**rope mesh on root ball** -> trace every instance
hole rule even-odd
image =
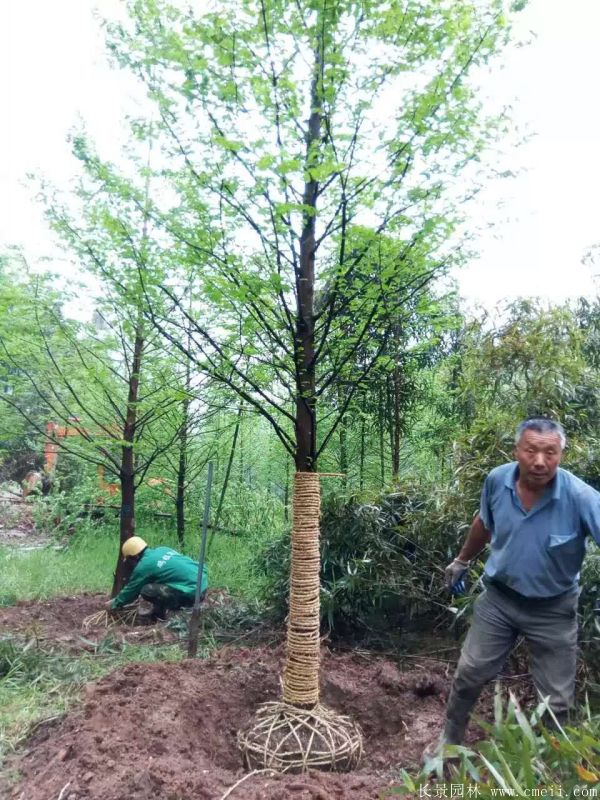
[[[359,727],[349,718],[319,704],[311,709],[301,708],[277,701],[260,706],[250,729],[238,732],[238,744],[243,753],[245,764],[248,769],[255,769],[259,766],[283,772],[305,772],[311,769],[345,772],[355,768],[362,758],[362,734]]]
[[[362,733],[350,718],[342,716],[319,703],[320,631],[320,565],[319,542],[320,489],[318,473],[297,472],[294,477],[291,569],[286,657],[283,678],[283,702],[267,703],[259,708],[255,718],[237,737],[248,769],[269,768],[281,771],[303,772],[311,768],[338,771],[347,771],[357,766],[362,754]]]

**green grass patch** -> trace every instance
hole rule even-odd
[[[66,712],[80,698],[80,691],[84,684],[100,678],[118,667],[130,662],[140,662],[179,661],[185,656],[184,651],[179,644],[156,646],[132,645],[105,641],[97,652],[75,656],[58,651],[40,648],[33,642],[14,637],[0,638],[0,770],[3,759],[19,745],[40,721],[56,717]],[[206,657],[212,649],[204,642],[199,651],[200,657]]]
[[[50,547],[33,550],[22,550],[13,547],[0,549],[0,568],[3,575],[0,604],[8,605],[7,599],[42,599],[54,596],[77,594],[86,591],[108,592],[116,560],[118,544],[105,536],[93,537],[89,536],[79,537],[62,550],[56,550]]]
[[[54,596],[79,594],[85,591],[109,592],[118,553],[118,534],[105,526],[76,536],[61,550],[50,547],[34,550],[21,550],[15,547],[0,548],[0,567],[2,575],[2,585],[0,589],[0,606],[13,605],[17,600],[44,599]],[[264,537],[255,536],[233,537],[219,534],[214,537],[208,558],[209,584],[211,588],[222,588],[230,593],[251,600],[258,596],[263,578],[253,565],[251,557]],[[175,535],[160,526],[152,527],[148,526],[138,532],[152,546],[164,545],[182,550]],[[183,552],[193,558],[198,559],[200,547],[200,533],[188,536]]]

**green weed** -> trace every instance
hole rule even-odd
[[[584,793],[593,785],[597,787],[600,783],[600,717],[593,716],[587,704],[581,710],[583,718],[578,726],[560,726],[549,710],[546,703],[542,702],[529,717],[522,711],[517,701],[512,695],[505,709],[497,691],[495,707],[495,718],[492,724],[480,723],[488,737],[475,747],[449,746],[444,748],[444,758],[455,759],[455,764],[444,763],[441,755],[430,759],[418,775],[412,776],[405,770],[401,771],[399,783],[381,796],[386,797],[405,795],[423,796],[424,788],[433,797],[437,786],[446,786],[450,797],[450,786],[464,786],[464,796],[475,796],[484,800],[494,797],[596,796]],[[555,730],[550,730],[541,720],[549,720]],[[471,787],[469,795],[466,787]]]

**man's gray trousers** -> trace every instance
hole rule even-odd
[[[496,677],[501,670],[518,636],[523,635],[529,647],[530,668],[536,688],[542,697],[549,697],[550,707],[560,721],[565,720],[574,702],[577,644],[577,615],[578,591],[569,592],[556,598],[544,599],[514,599],[491,585],[475,600],[473,620],[462,649],[447,706],[444,742],[451,744],[462,743],[469,716],[485,684]]]

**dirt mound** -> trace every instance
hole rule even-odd
[[[111,624],[110,627],[98,626],[86,629],[83,623],[90,616],[103,609],[108,596],[90,593],[69,597],[53,598],[47,601],[21,601],[15,605],[5,608],[0,608],[0,635],[15,634],[34,639],[42,645],[51,646],[57,645],[70,651],[83,650],[92,650],[108,636],[118,642],[163,642],[178,639],[177,635],[165,628]]]
[[[12,607],[0,608],[0,635],[15,634],[34,639],[41,644],[52,647],[56,645],[71,651],[95,649],[107,637],[116,642],[141,643],[163,643],[174,642],[180,638],[180,634],[164,625],[146,626],[111,623],[109,627],[103,626],[85,627],[84,620],[104,608],[108,595],[93,593],[84,593],[76,596],[58,597],[43,601],[20,601]],[[207,611],[216,605],[226,603],[227,599],[220,590],[209,590],[202,608]]]
[[[247,649],[223,648],[209,661],[129,665],[88,686],[80,707],[61,721],[37,730],[26,751],[13,766],[24,778],[9,796],[14,799],[45,800],[59,797],[70,800],[217,800],[244,775],[235,733],[251,719],[259,702],[279,697],[283,649],[261,648]],[[393,783],[399,766],[417,765],[424,746],[439,734],[449,679],[444,664],[404,672],[387,659],[323,652],[322,699],[324,703],[352,716],[361,725],[365,736],[365,756],[359,771],[346,775],[312,772],[307,775],[253,774],[229,795],[233,800],[286,800],[291,797],[307,800],[372,800]]]

